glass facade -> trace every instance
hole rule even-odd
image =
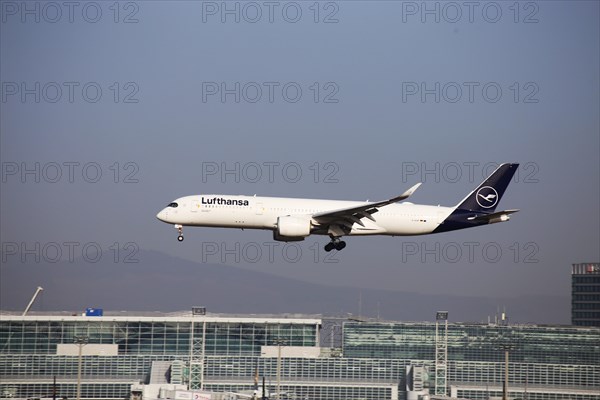
[[[238,323],[214,323],[207,324],[205,332],[206,336],[205,354],[208,356],[213,355],[261,355],[261,346],[276,346],[279,341],[283,342],[288,346],[316,346],[317,332],[314,325],[283,324],[263,323],[258,324]],[[202,335],[202,325],[196,325],[197,335]]]
[[[205,316],[174,316],[156,314],[151,317],[106,315],[102,317],[62,316],[21,316],[2,314],[0,318],[0,398],[51,398],[55,380],[57,398],[75,398],[79,358],[74,340],[79,336],[87,336],[86,352],[82,357],[82,399],[128,399],[131,384],[153,383],[156,376],[168,383],[166,371],[175,362],[183,367],[183,383],[192,383],[194,374],[199,375],[203,390],[239,392],[252,389],[255,373],[264,378],[272,392],[277,374],[277,357],[264,352],[266,346],[289,347],[289,352],[283,356],[280,373],[281,388],[290,398],[333,400],[367,399],[371,400],[406,399],[407,366],[419,366],[426,370],[426,390],[433,390],[436,345],[435,323],[345,322],[341,330],[341,350],[319,349],[321,320],[308,318]],[[500,396],[504,373],[504,349],[509,349],[509,378],[511,397],[532,400],[600,400],[600,328],[589,327],[516,325],[506,326],[450,323],[447,329],[447,394],[481,400]],[[113,354],[102,354],[105,348],[112,349]],[[70,345],[67,353],[59,346]]]
[[[41,320],[27,321],[3,321],[0,327],[0,352],[12,354],[56,354],[57,344],[73,344],[76,336],[86,336],[90,344],[117,344],[119,354],[178,355],[189,355],[191,322],[157,322],[93,320],[94,316],[80,321],[45,321]]]
[[[516,325],[503,326],[476,324],[449,324],[448,333],[448,361],[504,362],[504,352],[500,350],[507,344],[511,347],[511,360],[515,362],[534,363],[588,365],[600,365],[600,330],[565,326],[561,327],[550,326]],[[426,360],[433,359],[435,351],[435,323],[344,323],[343,353],[345,357],[393,358]]]
[[[515,396],[528,392],[528,398],[551,399],[575,398],[600,399],[600,329],[596,328],[520,325],[449,324],[447,336],[447,379],[449,388],[456,387],[458,397],[482,399],[501,395],[501,389],[504,378],[504,365],[505,350],[509,351],[509,383],[516,391]],[[343,357],[356,358],[434,360],[436,341],[436,323],[372,323],[346,322],[343,329]]]
[[[401,360],[350,359],[344,358],[296,358],[286,358],[281,367],[281,378],[290,381],[295,380],[333,382],[353,381],[357,382],[368,381],[398,383],[398,377],[403,375],[405,367],[409,361]],[[207,357],[206,362],[205,376],[212,380],[226,380],[236,379],[251,382],[257,369],[261,376],[272,378],[276,376],[277,358],[233,357]]]
[[[349,359],[341,358],[313,358],[287,357],[282,360],[280,376],[282,390],[289,398],[304,399],[337,399],[341,400],[356,399],[372,399],[377,400],[398,398],[398,388],[403,379],[407,361],[397,360]],[[255,373],[265,377],[267,386],[274,394],[277,371],[277,358],[237,357],[207,357],[205,372],[206,388],[210,390],[238,392],[252,389],[252,383]]]
[[[572,324],[580,326],[596,326],[600,327],[600,263],[581,263],[572,265]]]
[[[191,334],[191,321],[168,322],[112,321],[92,321],[88,319],[80,321],[3,321],[0,327],[0,352],[4,354],[56,354],[57,344],[69,344],[74,342],[76,336],[86,336],[89,344],[117,344],[119,355],[124,354],[188,356],[190,352]],[[206,335],[205,351],[207,355],[260,355],[261,346],[275,345],[276,340],[283,340],[291,346],[316,346],[317,329],[315,324],[309,325],[283,323],[225,322],[207,322],[205,328],[203,323],[195,324],[195,336],[203,336],[203,328]]]
[[[320,319],[219,317],[203,316],[175,317],[166,316],[138,317],[27,316],[0,315],[0,398],[52,398],[55,377],[58,398],[75,398],[79,356],[60,354],[59,345],[74,345],[76,337],[86,337],[88,349],[94,345],[107,345],[116,347],[116,355],[88,354],[82,356],[82,397],[97,399],[127,399],[132,384],[149,383],[153,362],[190,361],[197,352],[207,358],[211,356],[239,356],[260,357],[262,346],[275,346],[280,340],[289,346],[306,347],[318,347]]]

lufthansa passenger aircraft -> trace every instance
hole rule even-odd
[[[272,230],[274,240],[287,242],[304,240],[310,234],[327,235],[332,239],[325,247],[325,251],[342,250],[347,244],[339,238],[351,235],[385,235],[396,236],[419,235],[443,232],[508,221],[511,214],[519,210],[513,209],[495,212],[496,207],[517,169],[518,164],[506,163],[501,165],[483,182],[454,207],[447,207],[415,204],[407,202],[397,203],[411,196],[421,183],[415,185],[400,195],[384,201],[370,202],[266,197],[235,195],[197,195],[182,197],[175,200],[157,214],[157,219],[173,225],[179,231],[178,240],[183,241],[183,226],[193,226]]]

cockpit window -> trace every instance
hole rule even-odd
[[[171,203],[167,206],[170,207],[174,208],[178,207],[178,203],[174,202]]]

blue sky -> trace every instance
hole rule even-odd
[[[156,212],[173,199],[187,194],[212,193],[374,200],[390,197],[426,178],[411,201],[427,204],[453,205],[478,184],[488,163],[521,162],[519,177],[509,187],[500,207],[522,209],[509,223],[427,237],[397,238],[349,238],[347,247],[332,264],[313,257],[327,239],[313,236],[299,246],[304,254],[296,264],[288,261],[277,248],[273,263],[264,256],[256,262],[225,257],[225,264],[321,283],[433,293],[488,295],[555,294],[569,296],[569,264],[600,260],[600,161],[599,2],[557,2],[475,2],[471,21],[464,3],[370,1],[310,2],[274,2],[272,10],[262,2],[226,2],[232,13],[226,13],[222,2],[144,1],[119,3],[118,16],[113,2],[77,2],[70,23],[69,10],[57,3],[1,1],[0,70],[2,85],[0,153],[3,166],[0,232],[4,243],[97,243],[105,248],[134,241],[138,246],[202,262],[202,244],[215,243],[222,247],[272,242],[270,232],[187,229],[185,243],[177,243],[175,230],[155,219]],[[237,162],[241,168],[276,163],[274,181],[202,175],[208,164],[234,168]],[[282,175],[282,167],[290,163],[301,170],[303,177],[294,183]],[[464,252],[475,242],[474,258],[447,253],[457,248]],[[482,249],[501,249],[502,256],[492,262]],[[40,178],[21,172],[23,168],[35,169],[38,162]],[[323,179],[334,170],[337,184]],[[473,165],[474,179],[468,178],[469,165]],[[69,164],[73,170],[73,182],[68,181]],[[222,99],[221,88],[231,90]],[[418,254],[406,254],[416,245]],[[406,174],[417,165],[417,174]]]

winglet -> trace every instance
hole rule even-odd
[[[403,193],[399,196],[395,198],[394,197],[394,202],[406,199],[410,197],[423,183],[424,182],[419,182],[414,186],[409,189],[405,192]]]
[[[380,202],[382,206],[383,205],[386,205],[401,201],[411,196],[418,188],[422,183],[423,182],[420,182],[410,188],[400,195],[388,200],[384,202]]]
[[[424,182],[419,182],[414,186],[409,189],[405,192],[400,195],[400,197],[404,197],[405,199],[411,196],[423,183]]]

